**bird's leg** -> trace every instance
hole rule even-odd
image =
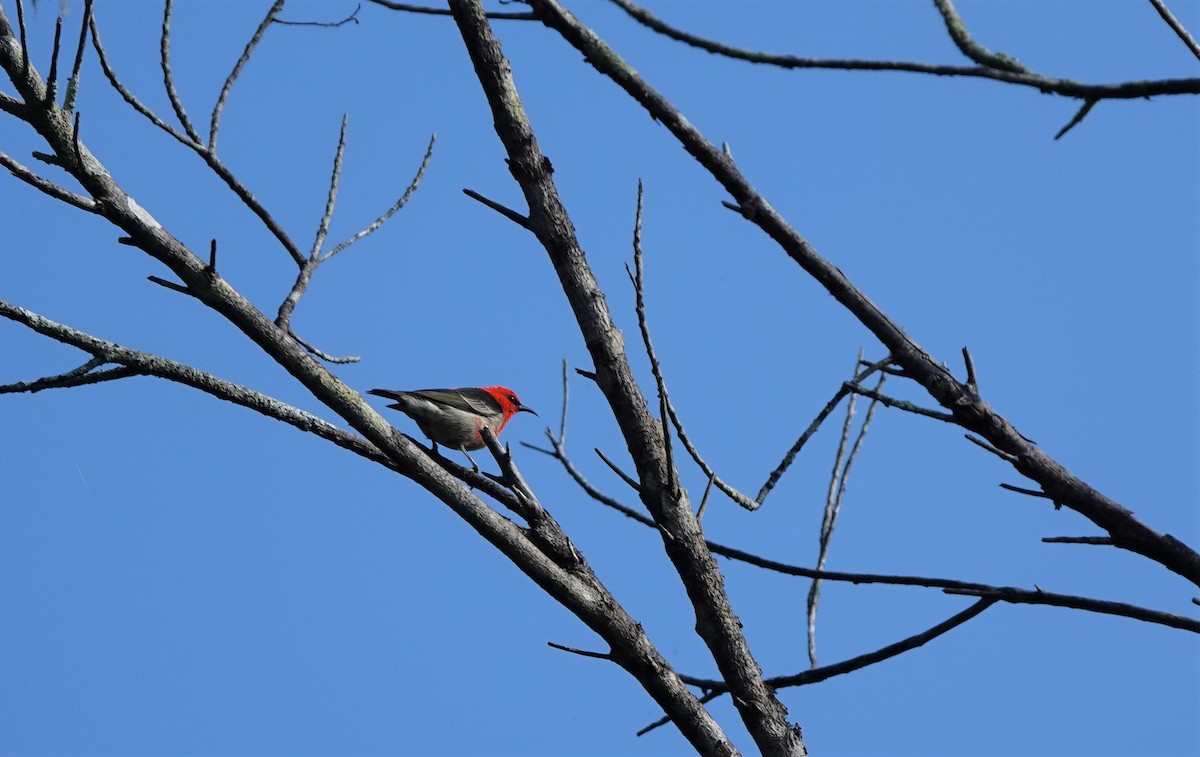
[[[465,448],[465,446],[458,448],[470,462],[474,473],[478,474],[480,473],[480,469],[473,459],[469,454]]]

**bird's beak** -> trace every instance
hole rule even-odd
[[[537,413],[532,409],[526,406],[522,405],[518,405],[516,412],[527,412],[539,417]]]

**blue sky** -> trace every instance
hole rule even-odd
[[[600,642],[420,487],[291,428],[162,380],[144,378],[0,399],[0,752],[9,754],[334,753],[689,754],[672,729],[633,736],[658,714],[651,700],[615,666],[552,650],[546,641],[595,650]],[[1062,141],[1051,140],[1078,103],[992,82],[888,73],[790,72],[721,59],[658,38],[603,2],[571,6],[714,142],[728,142],[743,172],[796,227],[927,350],[959,371],[961,346],[971,347],[985,398],[1054,457],[1157,529],[1197,546],[1197,395],[1200,108],[1192,97],[1102,103]],[[304,248],[316,232],[341,116],[349,113],[349,139],[331,240],[351,236],[404,192],[434,131],[438,141],[428,174],[410,204],[380,231],[322,267],[293,319],[298,332],[327,352],[364,358],[334,371],[356,389],[508,384],[542,417],[518,416],[504,438],[538,444],[559,416],[562,360],[587,369],[589,359],[545,255],[532,237],[461,193],[465,187],[521,209],[485,104],[452,21],[369,8],[356,26],[272,28],[234,89],[221,127],[221,156]],[[719,205],[727,197],[665,131],[545,27],[496,24],[537,136],[650,396],[627,277],[636,183],[644,180],[647,309],[672,396],[694,440],[725,479],[752,493],[849,372],[859,348],[882,357],[872,338],[756,229]],[[1054,608],[1000,605],[925,647],[868,669],[780,695],[815,754],[1191,754],[1200,750],[1200,653],[1186,632]],[[1140,557],[1102,547],[1042,544],[1042,536],[1097,534],[1082,517],[997,488],[1020,478],[949,426],[881,409],[858,459],[829,559],[830,569],[929,575],[1095,596],[1194,616],[1196,588]],[[0,183],[0,299],[128,346],[182,361],[336,421],[236,331],[193,301],[145,281],[167,273],[105,225],[9,179]],[[123,104],[88,58],[80,98],[84,139],[120,183],[172,233],[199,251],[218,238],[222,275],[270,314],[295,276],[289,257],[201,163]],[[1197,61],[1144,2],[960,3],[956,4],[976,39],[1040,72],[1089,82],[1195,76]],[[648,7],[690,31],[748,47],[800,55],[961,62],[930,2],[658,2]],[[518,464],[603,580],[682,673],[714,673],[657,536],[584,497],[553,460],[520,448]],[[824,428],[757,514],[714,498],[703,520],[708,537],[786,562],[812,565],[836,432]],[[971,603],[930,589],[825,584],[817,634],[822,664],[855,656],[929,627]],[[201,124],[266,4],[180,2],[171,52],[180,95]],[[764,671],[773,676],[805,670],[804,601],[809,584],[722,561],[731,595]],[[166,118],[157,54],[161,5],[102,3],[96,15],[114,66],[128,86]],[[621,438],[595,387],[572,378],[568,451],[595,485],[635,506],[634,497],[591,452],[596,446],[628,468]],[[86,358],[8,322],[0,323],[0,384],[66,371]],[[22,123],[0,118],[0,150],[59,179],[29,153],[42,148]],[[35,64],[45,72],[57,3],[41,3],[28,23]],[[355,3],[294,2],[285,19],[334,19],[352,12]],[[712,709],[742,749],[753,751],[727,700]],[[1170,4],[1194,33],[1200,30],[1200,3]],[[82,4],[67,2],[67,39],[75,36]],[[698,500],[705,478],[689,465],[683,478]],[[888,391],[918,402],[922,393],[895,380]]]

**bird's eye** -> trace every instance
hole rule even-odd
[[[508,400],[514,404],[519,404],[519,402],[517,398],[514,394],[510,394],[509,396],[508,394]]]

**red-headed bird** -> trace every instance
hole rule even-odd
[[[499,386],[474,388],[434,389],[403,391],[372,389],[367,393],[396,401],[388,406],[410,416],[426,436],[432,441],[435,453],[438,444],[464,451],[481,449],[485,444],[479,431],[486,425],[497,436],[517,412],[538,413],[522,404],[512,390]],[[479,470],[472,459],[472,466]]]

